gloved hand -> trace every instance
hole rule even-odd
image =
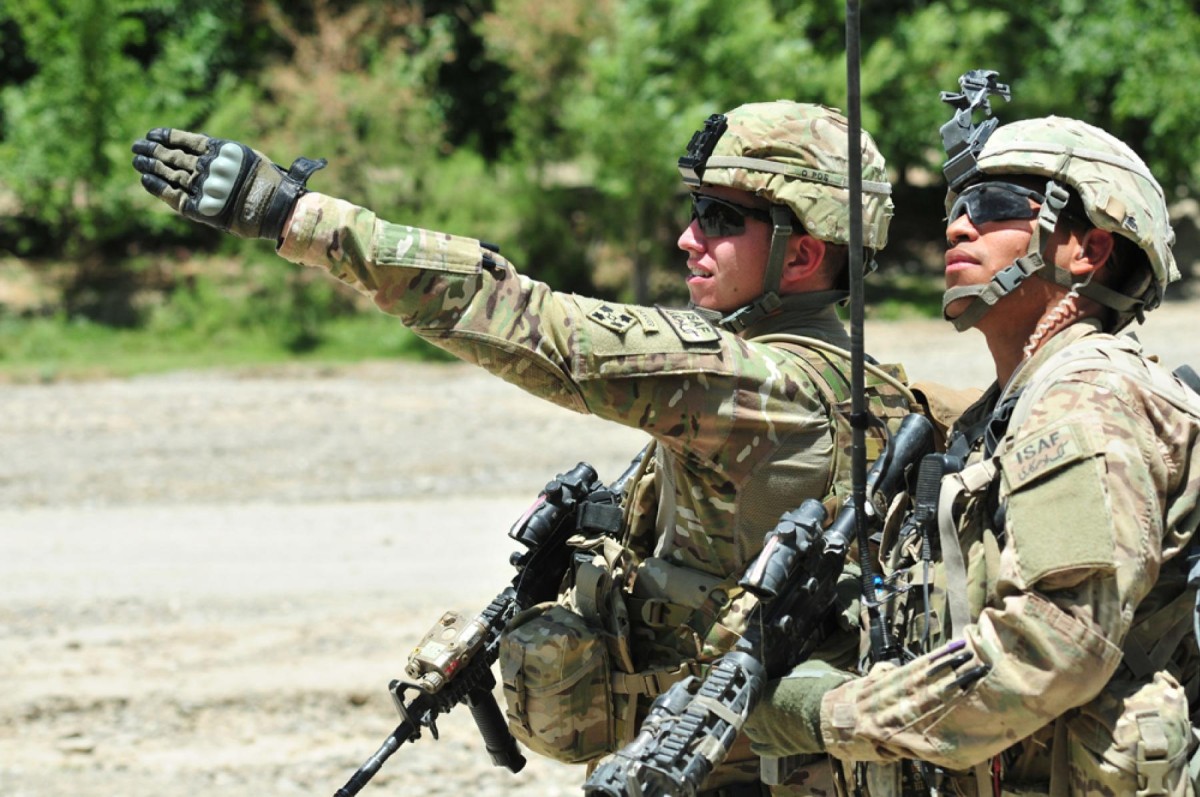
[[[327,161],[298,158],[286,173],[262,154],[241,143],[170,128],[156,128],[133,144],[133,165],[142,175],[142,186],[185,217],[243,237],[278,240],[295,204],[305,191],[305,183],[313,172],[325,166]]]
[[[854,677],[820,660],[809,660],[798,665],[787,675],[768,684],[765,694],[748,718],[743,729],[751,742],[751,750],[759,756],[779,758],[797,754],[813,754],[825,752],[820,727],[820,712],[822,697],[830,690]]]

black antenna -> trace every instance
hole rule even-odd
[[[866,403],[864,333],[865,278],[863,234],[861,91],[860,4],[858,0],[846,0],[846,53],[847,73],[850,225],[849,258],[851,366],[851,410],[852,442],[851,475],[852,486],[851,499],[854,508],[855,528],[861,570],[863,601],[868,610],[872,661],[888,657],[893,654],[876,598],[877,577],[872,566],[870,543],[867,528],[867,473],[865,433],[870,421]]]

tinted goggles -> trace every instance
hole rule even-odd
[[[1032,219],[1037,217],[1045,197],[1036,191],[1012,183],[994,181],[975,184],[963,190],[956,199],[947,218],[947,223],[951,223],[965,213],[975,227],[995,221]],[[1031,208],[1029,199],[1038,204]]]
[[[692,205],[692,219],[698,221],[700,230],[705,236],[711,238],[741,235],[745,229],[745,216],[771,224],[771,216],[767,210],[745,206],[726,200],[703,194],[693,193],[691,197]]]

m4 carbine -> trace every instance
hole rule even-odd
[[[787,512],[765,539],[764,548],[738,583],[760,599],[747,618],[747,630],[732,651],[718,658],[702,678],[693,676],[677,683],[654,701],[635,739],[597,767],[583,787],[586,795],[613,797],[695,796],[710,773],[726,758],[743,724],[759,700],[769,679],[779,678],[810,655],[820,641],[849,549],[856,537],[857,519],[853,503],[843,507],[829,528],[821,532],[827,514],[821,502],[810,498],[797,509]],[[867,476],[866,523],[879,528],[887,508],[921,458],[933,450],[933,426],[923,415],[908,415]]]
[[[350,797],[357,794],[401,745],[419,738],[424,727],[437,739],[436,718],[464,702],[469,708],[494,764],[519,773],[525,763],[494,696],[495,678],[490,668],[498,657],[500,636],[510,619],[528,606],[555,599],[572,559],[574,548],[567,541],[576,534],[617,534],[622,523],[621,494],[640,464],[641,454],[614,483],[605,487],[590,464],[582,463],[551,481],[508,533],[527,549],[513,554],[511,561],[518,573],[478,616],[471,618],[453,611],[445,613],[423,638],[408,659],[405,678],[394,680],[388,686],[402,720],[380,747],[333,796]]]

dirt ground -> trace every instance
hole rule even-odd
[[[385,686],[399,672],[412,646],[446,609],[477,611],[510,579],[508,527],[550,477],[584,459],[611,480],[644,442],[641,434],[546,405],[471,367],[384,363],[342,368],[174,374],[120,381],[0,386],[0,771],[0,796],[21,797],[332,795],[397,722]],[[397,753],[363,795],[578,794],[581,770],[534,759],[519,776],[491,767],[466,710],[444,719],[440,741],[425,737]],[[955,336],[938,321],[867,325],[868,348],[882,360],[903,359],[912,378],[982,386],[990,377],[981,337],[973,333]],[[1167,305],[1141,337],[1171,365],[1200,362],[1193,303]]]

